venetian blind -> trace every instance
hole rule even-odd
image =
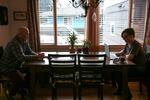
[[[142,43],[144,42],[144,34],[145,20],[146,6],[146,0],[133,0],[132,9],[132,13],[131,24],[131,28],[132,26],[135,30],[135,34],[136,32],[135,37],[140,43]]]

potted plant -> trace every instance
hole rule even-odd
[[[80,46],[76,46],[76,49],[77,53],[81,53],[82,51],[82,47]]]
[[[73,32],[71,33],[70,33],[68,37],[68,41],[70,45],[70,49],[69,47],[70,53],[75,53],[75,46],[74,48],[75,44],[76,42],[77,44],[77,37],[75,33]]]
[[[83,53],[88,53],[89,51],[90,46],[91,48],[91,41],[87,40],[84,40],[83,42],[83,46],[82,47]]]

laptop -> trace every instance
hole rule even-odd
[[[118,57],[114,54],[116,53],[110,53],[109,44],[108,46],[105,42],[104,44],[104,51],[107,56],[110,60],[113,60],[114,59]]]

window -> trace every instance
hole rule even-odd
[[[101,17],[102,15],[102,19],[103,17],[101,24],[100,22],[100,26],[101,26],[103,30],[99,32],[103,33],[102,34],[101,36],[100,34],[100,44],[106,43],[110,45],[121,45],[125,44],[125,43],[121,37],[121,33],[124,29],[128,27],[128,16],[129,8],[129,4],[128,0],[110,0],[112,1],[108,0],[104,0],[103,5],[102,3],[100,9],[100,14],[102,11]]]
[[[131,25],[135,30],[136,33],[135,36],[138,41],[142,43],[145,41],[143,41],[144,39],[144,35],[145,37],[144,32],[145,22],[146,8],[146,0],[133,0],[132,9],[132,16]]]
[[[103,12],[101,16],[104,18],[100,24],[103,28],[102,33],[103,38],[101,37],[99,37],[103,39],[103,40],[100,41],[101,45],[102,43],[106,43],[110,45],[124,45],[125,43],[121,37],[121,32],[126,28],[127,28],[130,23],[128,23],[129,13],[129,1],[131,0],[116,0],[118,1],[111,0],[113,1],[108,0],[104,0],[104,2],[101,6],[101,12]],[[144,30],[145,18],[146,0],[133,0],[132,9],[131,7],[132,12],[131,23],[131,27],[133,27],[135,31],[136,35],[135,37],[139,42],[143,43],[144,37]]]
[[[71,25],[72,21],[70,17],[65,17],[64,20],[64,24],[69,25]]]
[[[54,12],[53,8],[53,4],[52,0],[39,0],[39,16],[40,30],[40,40],[41,44],[43,43],[47,43],[52,45],[53,44],[54,46],[54,29],[53,25],[54,21],[52,15],[53,17],[53,10]]]
[[[47,44],[53,46],[64,46],[68,45],[67,38],[69,33],[74,32],[75,32],[78,38],[78,43],[75,45],[81,45],[84,38],[85,31],[86,19],[87,18],[83,17],[84,13],[85,13],[83,8],[81,7],[76,8],[72,7],[71,3],[69,1],[71,0],[40,0],[39,4],[40,10],[39,9],[40,35],[41,45],[43,45]],[[121,32],[131,24],[131,27],[135,28],[136,35],[137,36],[135,36],[138,41],[142,43],[144,39],[144,30],[146,5],[146,0],[133,0],[132,8],[129,8],[129,4],[130,0],[102,0],[104,1],[100,3],[99,16],[99,40],[100,38],[99,44],[102,45],[106,43],[110,45],[124,45],[125,43],[123,39],[121,37]],[[131,16],[131,23],[129,23],[129,15],[130,9],[132,13]],[[53,1],[55,2],[57,3],[53,3]]]
[[[80,16],[84,13],[84,10],[81,8],[77,8],[79,9],[72,7],[72,6],[70,2],[65,0],[59,0],[55,1],[56,3],[56,9],[53,8],[53,6],[55,6],[53,2],[55,0],[40,0],[39,4],[40,8],[39,14],[40,16],[40,38],[41,44],[59,45],[68,45],[67,38],[69,34],[70,33],[75,32],[78,38],[78,42],[77,45],[81,45],[84,39],[84,33],[85,21],[85,17]],[[56,13],[56,21],[54,21],[54,13]],[[55,31],[54,24],[56,24],[57,32]]]

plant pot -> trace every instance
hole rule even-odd
[[[70,53],[75,53],[75,48],[74,47],[70,47],[69,50]]]
[[[89,52],[89,48],[83,48],[82,50],[84,54],[88,54]]]
[[[81,48],[77,48],[77,53],[81,53],[82,51],[82,49]]]

